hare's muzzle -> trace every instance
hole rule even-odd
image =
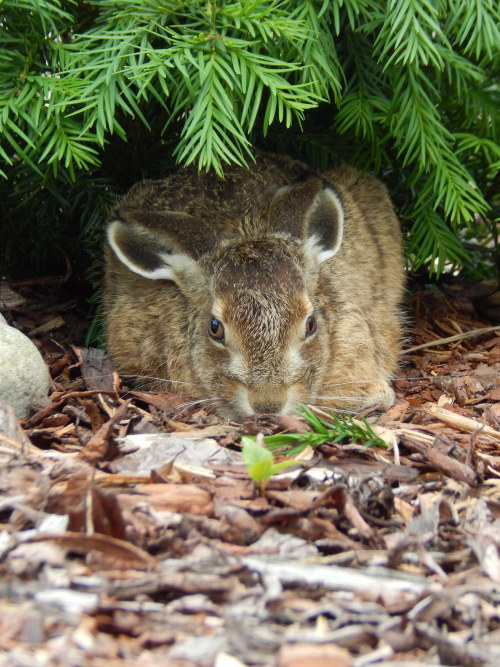
[[[273,384],[261,386],[248,389],[248,401],[253,413],[258,414],[279,414],[284,412],[288,401],[288,392],[286,387],[280,387]]]

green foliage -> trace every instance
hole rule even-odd
[[[273,475],[290,466],[295,464],[295,461],[287,460],[275,463],[273,456],[269,450],[264,447],[254,438],[241,439],[245,441],[242,453],[250,478],[261,486],[262,491],[266,482]]]
[[[409,259],[414,268],[425,265],[439,275],[447,264],[462,265],[469,257],[460,238],[477,225],[483,231],[490,226],[491,207],[499,204],[493,183],[500,160],[498,141],[499,84],[498,80],[499,4],[493,0],[297,0],[193,0],[190,4],[174,0],[3,0],[0,11],[0,168],[6,180],[0,184],[0,212],[13,216],[8,202],[14,200],[18,216],[24,215],[25,191],[50,235],[50,211],[68,194],[56,217],[72,223],[79,210],[69,194],[71,181],[88,202],[80,228],[103,216],[106,203],[138,177],[164,174],[173,160],[222,173],[227,163],[249,163],[251,145],[284,149],[319,166],[345,159],[381,173],[389,183],[409,229]],[[93,181],[108,184],[106,197],[94,199]],[[12,230],[17,245],[24,238]],[[8,251],[3,259],[12,268]]]
[[[289,456],[297,455],[309,446],[314,448],[327,442],[337,443],[346,440],[352,441],[367,447],[375,446],[387,448],[387,443],[375,433],[365,418],[357,420],[351,415],[333,415],[328,420],[321,418],[312,412],[307,406],[303,405],[301,410],[296,413],[305,419],[313,429],[313,431],[299,434],[295,433],[286,433],[267,436],[263,437],[263,443],[268,450],[280,449],[282,454]],[[256,443],[256,436],[243,436],[241,440],[245,447]],[[256,451],[255,446],[251,451]],[[260,454],[263,459],[265,454]]]
[[[387,443],[375,433],[367,421],[364,417],[359,420],[355,420],[351,414],[339,415],[332,414],[331,419],[327,419],[321,418],[312,412],[305,404],[298,413],[301,416],[308,422],[315,432],[324,436],[328,436],[328,441],[337,443],[347,439],[367,447],[376,446],[387,448]]]

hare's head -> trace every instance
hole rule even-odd
[[[108,241],[117,258],[131,271],[152,281],[162,281],[165,295],[182,294],[181,301],[165,296],[164,309],[172,308],[173,302],[186,304],[183,329],[165,331],[164,343],[166,356],[179,349],[181,337],[185,338],[187,359],[197,380],[196,397],[213,399],[216,412],[234,420],[245,414],[289,412],[303,401],[314,400],[321,372],[328,363],[328,313],[323,296],[321,265],[335,255],[341,246],[343,225],[343,207],[335,190],[316,176],[303,182],[277,190],[257,218],[250,221],[229,220],[223,238],[218,238],[209,220],[200,220],[180,212],[133,209],[118,209],[108,227]],[[238,227],[238,235],[230,232]]]

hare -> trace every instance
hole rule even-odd
[[[107,226],[106,269],[104,295],[107,345],[119,371],[149,389],[176,391],[226,418],[238,421],[246,414],[290,412],[304,402],[354,412],[374,406],[387,410],[395,398],[389,382],[397,364],[401,338],[401,316],[399,306],[405,284],[400,227],[384,185],[378,179],[348,166],[317,173],[307,165],[283,156],[256,153],[256,161],[250,168],[230,167],[223,178],[186,168],[163,180],[147,180],[134,186],[112,210]]]

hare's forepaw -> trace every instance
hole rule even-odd
[[[387,410],[392,406],[395,400],[395,393],[388,381],[376,383],[341,383],[331,391],[327,391],[323,395],[319,395],[312,402],[319,406],[345,412],[361,412],[370,408],[377,408],[381,410]],[[349,391],[346,390],[349,385]]]

